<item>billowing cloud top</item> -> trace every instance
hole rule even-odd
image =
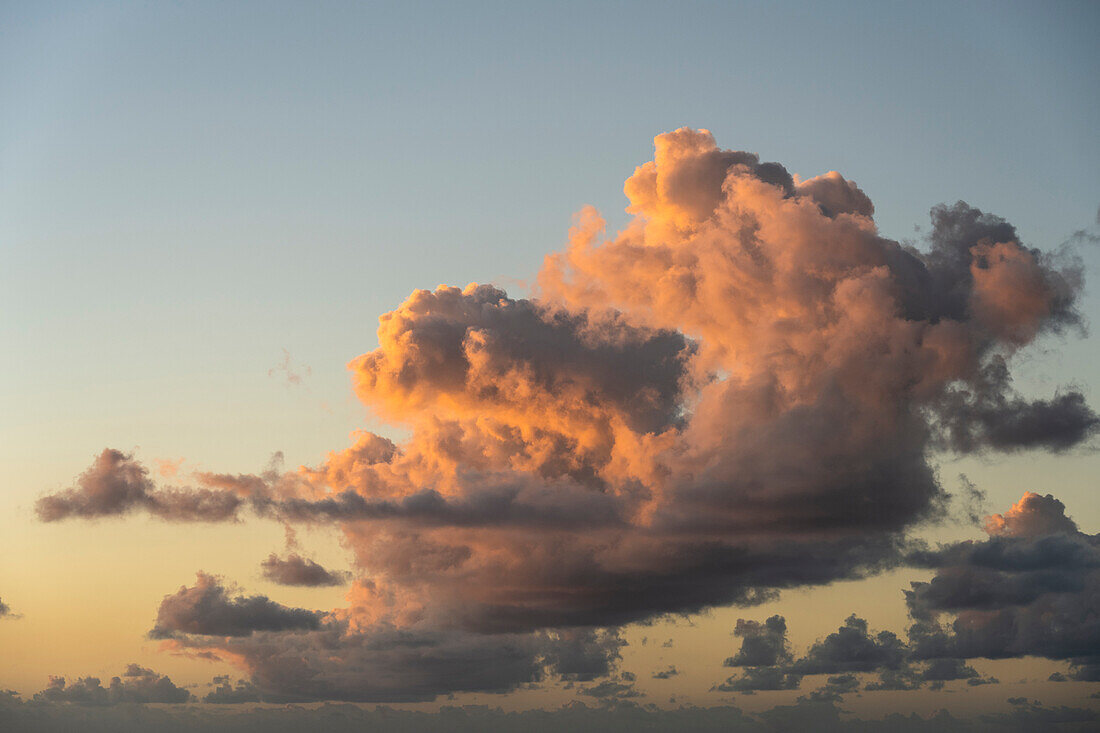
[[[656,137],[654,160],[639,167],[625,184],[633,220],[612,238],[591,208],[581,212],[567,250],[547,257],[533,299],[515,299],[487,284],[419,290],[380,320],[378,348],[350,362],[356,392],[380,417],[406,427],[412,436],[401,445],[366,432],[318,466],[284,474],[199,475],[194,489],[157,489],[130,456],[106,450],[73,489],[40,500],[38,512],[45,521],[147,510],[166,519],[232,519],[243,507],[288,522],[334,522],[344,533],[359,572],[345,608],[320,616],[258,597],[232,599],[209,576],[165,599],[155,633],[182,647],[219,651],[251,670],[266,693],[378,699],[395,692],[373,675],[396,675],[417,699],[450,690],[443,669],[496,652],[503,661],[490,678],[466,678],[467,689],[502,689],[539,678],[548,670],[565,675],[613,666],[618,643],[592,629],[720,604],[758,602],[785,588],[859,577],[900,561],[908,527],[941,511],[944,495],[928,459],[933,450],[1069,449],[1094,435],[1100,422],[1081,394],[1068,389],[1049,399],[1027,400],[1012,389],[1012,356],[1038,336],[1077,327],[1080,271],[1020,242],[1011,224],[963,204],[935,207],[926,249],[904,246],[877,233],[870,197],[836,171],[804,181],[751,153],[720,150],[708,131],[684,129]],[[744,631],[743,662],[773,669],[785,651],[781,629],[770,622]],[[419,675],[397,671],[420,648],[433,649]],[[1029,524],[1005,515],[1007,532]],[[852,627],[842,642],[867,631]]]

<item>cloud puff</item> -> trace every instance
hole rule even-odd
[[[284,559],[273,553],[262,563],[264,577],[276,583],[284,585],[313,587],[342,585],[348,580],[345,573],[329,571],[315,561],[301,556],[295,553],[291,553]]]
[[[244,596],[230,597],[229,592],[216,577],[199,572],[194,587],[181,587],[175,594],[164,596],[150,637],[162,639],[170,638],[178,634],[194,634],[224,636],[246,636],[258,631],[279,631],[316,629],[320,627],[321,614],[305,609],[284,607],[263,596]]]
[[[162,519],[182,521],[221,521],[234,518],[241,500],[233,493],[207,489],[156,489],[145,467],[134,461],[132,456],[113,449],[104,449],[89,469],[78,478],[76,487],[41,498],[36,504],[37,515],[44,521],[51,522],[73,517],[88,518],[123,515],[139,507]]]
[[[113,705],[123,703],[177,703],[188,702],[192,696],[188,691],[176,686],[168,677],[131,663],[122,675],[112,678],[108,687],[104,688],[97,677],[82,677],[73,682],[67,683],[64,677],[51,676],[47,687],[34,695],[34,700],[41,702],[67,702],[85,705]]]
[[[19,614],[14,613],[9,605],[0,600],[0,618],[19,618]]]
[[[866,672],[884,668],[895,669],[901,665],[906,655],[905,645],[893,632],[885,631],[872,634],[865,620],[851,614],[837,631],[814,643],[805,656],[794,663],[794,668],[803,674],[812,674],[854,672]]]
[[[740,650],[736,655],[725,660],[724,665],[729,667],[752,666],[772,666],[790,662],[792,657],[788,647],[786,636],[787,629],[785,620],[782,616],[774,615],[762,623],[744,619],[738,619],[733,633],[743,639]]]
[[[718,605],[764,602],[782,589],[862,577],[896,565],[909,552],[908,529],[941,513],[945,497],[928,458],[938,448],[968,451],[1070,448],[1095,435],[1098,419],[1079,393],[1067,389],[1048,399],[1029,400],[1012,389],[1012,357],[1038,336],[1079,328],[1080,268],[1022,244],[1010,223],[961,203],[932,209],[933,229],[922,250],[880,236],[868,196],[837,172],[803,181],[752,153],[719,149],[709,131],[684,129],[656,137],[654,160],[639,166],[625,184],[632,221],[612,237],[594,210],[582,211],[566,250],[547,257],[533,298],[513,298],[489,284],[416,291],[379,321],[378,347],[349,363],[357,395],[378,417],[401,426],[410,436],[399,445],[365,431],[318,466],[259,474],[195,474],[195,487],[158,490],[131,457],[108,449],[70,490],[42,498],[37,509],[44,520],[115,515],[139,509],[170,519],[231,519],[243,508],[280,521],[336,524],[352,553],[359,580],[349,591],[347,607],[325,615],[280,606],[262,597],[232,600],[209,580],[165,600],[155,633],[237,660],[263,689],[306,698],[381,699],[388,694],[422,699],[458,683],[486,691],[535,680],[569,640],[563,630],[605,627]],[[768,637],[745,629],[742,662],[776,660],[748,666],[743,686],[790,685],[794,675]],[[341,668],[404,679],[400,665],[416,660],[417,643],[437,651],[404,692],[372,677],[359,693],[341,678]],[[464,652],[472,665],[496,649],[503,660],[498,674],[451,675]],[[825,643],[802,663],[812,670],[839,663]],[[382,639],[392,640],[389,655],[367,654]],[[597,660],[615,654],[593,638]]]
[[[1081,533],[1058,499],[1029,492],[1007,512],[991,516],[986,522],[987,541],[955,543],[913,556],[914,562],[937,569],[929,582],[914,583],[906,595],[909,610],[915,622],[909,633],[914,657],[1000,658],[1035,656],[1071,661],[1073,678],[1085,680],[1100,678],[1100,623],[1095,612],[1100,605],[1100,536]],[[941,617],[955,615],[946,623]]]
[[[854,674],[849,673],[828,677],[825,684],[802,699],[814,702],[840,702],[844,695],[856,692],[860,686],[859,678]]]
[[[298,386],[303,383],[303,379],[311,376],[311,369],[308,365],[296,366],[292,363],[291,356],[288,350],[283,348],[283,358],[278,365],[268,370],[268,377],[275,377],[281,376],[288,386]]]

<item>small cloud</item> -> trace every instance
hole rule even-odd
[[[295,553],[291,553],[284,559],[273,553],[262,563],[264,577],[276,583],[283,585],[314,587],[343,585],[348,579],[348,573],[337,571],[329,571],[316,562]]]
[[[288,386],[298,386],[302,384],[304,379],[311,376],[311,368],[307,365],[297,365],[293,364],[290,353],[287,349],[283,349],[283,359],[279,364],[268,370],[268,377],[282,377]]]
[[[0,619],[17,619],[22,617],[21,614],[14,613],[9,606],[0,599]]]
[[[184,461],[182,458],[174,460],[168,459],[158,459],[154,460],[157,472],[162,478],[173,478],[177,476],[180,468]]]

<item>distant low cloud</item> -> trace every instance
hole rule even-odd
[[[168,677],[131,663],[122,675],[111,678],[108,687],[103,687],[99,679],[95,677],[83,677],[68,683],[64,677],[51,677],[47,687],[34,695],[35,702],[65,702],[83,705],[115,705],[123,703],[183,703],[192,699],[191,693],[173,683]]]
[[[706,708],[682,705],[667,710],[638,704],[632,699],[601,698],[588,705],[578,702],[552,710],[505,711],[493,706],[444,706],[437,712],[401,710],[386,706],[374,708],[329,703],[318,707],[290,705],[242,710],[224,704],[212,709],[194,705],[160,706],[87,706],[5,700],[0,692],[0,719],[12,730],[28,733],[63,730],[99,730],[115,733],[142,733],[155,730],[216,730],[231,733],[256,733],[275,730],[314,730],[322,720],[325,733],[358,733],[369,730],[399,730],[405,733],[535,733],[627,731],[718,733],[775,733],[779,731],[826,731],[841,733],[1032,733],[1037,730],[1082,733],[1093,730],[1099,715],[1088,708],[1044,705],[1037,701],[1017,697],[997,711],[959,718],[943,711],[928,716],[891,714],[879,719],[866,719],[846,713],[835,701],[805,698],[791,705],[780,705],[751,714],[729,705]]]
[[[263,697],[258,688],[250,682],[238,679],[234,685],[228,676],[219,676],[214,678],[213,683],[214,689],[203,697],[202,701],[209,704],[231,704],[254,703],[263,702]]]
[[[746,619],[738,619],[733,634],[742,638],[741,650],[734,656],[727,659],[723,664],[730,667],[761,666],[774,666],[790,662],[792,658],[786,637],[787,629],[785,620],[782,616],[774,615],[762,623]]]

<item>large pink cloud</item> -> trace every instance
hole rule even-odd
[[[299,628],[237,625],[230,639],[207,623],[198,602],[173,626],[183,600],[218,596],[209,613],[238,608],[210,577],[166,600],[156,630],[177,647],[220,652],[249,669],[266,688],[290,695],[295,686],[351,699],[378,699],[394,693],[354,671],[380,638],[435,646],[448,670],[466,650],[476,659],[497,643],[515,652],[513,674],[486,680],[480,690],[531,682],[547,670],[570,674],[561,651],[591,629],[730,603],[752,604],[787,588],[867,575],[899,562],[910,526],[938,515],[945,498],[929,459],[934,451],[1072,447],[1096,432],[1097,417],[1077,392],[1029,401],[1011,389],[1012,356],[1038,336],[1076,327],[1080,273],[1019,242],[1011,224],[963,204],[936,207],[927,249],[916,250],[879,234],[869,196],[837,172],[802,181],[751,153],[720,150],[708,131],[684,129],[656,137],[654,160],[639,167],[625,184],[632,221],[611,237],[594,209],[581,212],[566,250],[547,257],[533,298],[517,299],[488,284],[420,290],[379,320],[379,346],[350,363],[356,394],[380,417],[410,431],[401,445],[365,431],[319,465],[288,473],[197,476],[197,489],[158,489],[129,456],[107,451],[71,490],[41,499],[43,520],[114,515],[141,508],[167,519],[227,519],[246,508],[285,522],[334,523],[343,532],[358,571],[346,605]],[[610,669],[617,646],[585,639],[599,670]],[[297,613],[258,596],[237,600],[278,619]],[[421,689],[421,697],[447,691],[441,675]],[[293,672],[274,673],[288,654],[298,661]]]

